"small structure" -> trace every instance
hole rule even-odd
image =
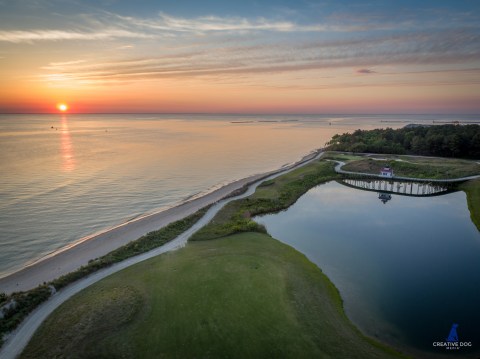
[[[393,173],[393,169],[387,166],[387,167],[382,168],[380,171],[380,175],[381,177],[392,178],[394,174]]]

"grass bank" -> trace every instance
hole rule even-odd
[[[466,192],[468,205],[472,221],[477,227],[480,232],[480,180],[472,180],[464,183],[460,185],[460,189]]]
[[[215,240],[191,242],[187,247],[138,264],[97,283],[61,306],[46,320],[20,358],[58,357],[84,358],[95,357],[131,357],[148,358],[171,357],[182,358],[205,357],[228,357],[233,358],[262,357],[273,358],[282,357],[381,358],[398,357],[397,354],[367,340],[348,320],[342,310],[342,302],[337,290],[319,269],[304,256],[292,248],[262,233],[242,233]]]
[[[260,214],[276,212],[287,208],[291,205],[303,194],[311,188],[320,183],[339,178],[339,176],[333,171],[334,163],[323,161],[315,161],[308,165],[297,169],[279,177],[273,180],[266,181],[261,184],[253,195],[247,198],[230,202],[215,216],[211,222],[193,235],[190,240],[193,241],[214,239],[241,232],[251,232],[253,231],[265,233],[265,229],[250,218]]]

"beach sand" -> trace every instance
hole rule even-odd
[[[152,231],[162,228],[170,223],[181,219],[210,204],[214,203],[253,182],[283,170],[296,166],[317,156],[319,152],[315,151],[295,163],[277,170],[266,173],[254,175],[231,183],[201,197],[183,203],[175,207],[164,210],[160,212],[134,219],[121,225],[92,236],[87,239],[60,250],[18,271],[8,275],[0,279],[0,292],[9,293],[28,290],[73,271],[87,264],[89,260],[100,257]]]

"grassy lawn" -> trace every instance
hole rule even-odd
[[[239,358],[257,357],[268,358],[326,358],[378,358],[399,357],[396,353],[383,348],[362,336],[343,314],[341,298],[336,289],[320,270],[303,255],[292,248],[262,233],[243,233],[216,240],[191,242],[187,247],[133,266],[92,286],[59,307],[34,336],[21,358],[58,357],[85,358],[117,357],[164,358],[216,358],[220,357]]]
[[[407,156],[398,156],[388,155],[375,158],[377,159],[358,156],[356,160],[351,160],[342,168],[347,171],[360,172],[378,174],[381,168],[387,165],[394,169],[395,175],[407,177],[440,179],[443,178],[455,178],[476,175],[480,174],[480,165],[474,161],[456,159],[438,158],[422,158]]]

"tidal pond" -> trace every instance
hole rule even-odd
[[[364,333],[408,352],[416,354],[467,356],[480,353],[480,233],[471,221],[464,192],[457,192],[431,197],[412,197],[394,194],[388,195],[348,187],[336,182],[330,182],[311,189],[287,210],[279,213],[257,217],[256,221],[265,225],[272,236],[294,247],[319,266],[340,291],[347,315]],[[446,341],[453,324],[458,324],[457,331],[459,342],[472,344],[457,350],[448,350],[433,343]]]

